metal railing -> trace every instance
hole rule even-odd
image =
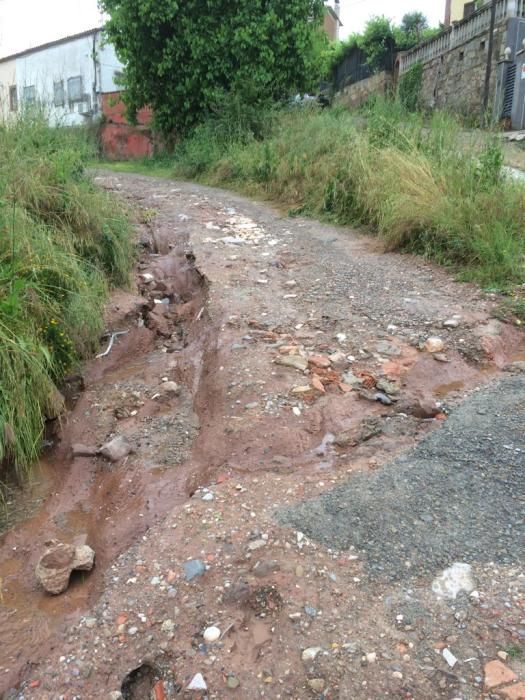
[[[420,62],[425,63],[467,42],[476,36],[485,32],[490,28],[491,5],[489,3],[475,12],[468,18],[454,24],[441,35],[420,45],[401,55],[400,60],[400,74],[404,73],[414,64]],[[496,23],[498,24],[511,17],[525,17],[525,0],[497,0],[496,7]]]

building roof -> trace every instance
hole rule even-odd
[[[6,62],[12,60],[31,54],[35,52],[85,37],[90,36],[102,30],[102,27],[97,27],[72,35],[71,35],[36,46],[4,57],[0,57],[0,63]]]
[[[339,24],[342,28],[343,24],[339,16],[335,10],[335,9],[330,6],[331,5],[326,5],[326,8],[328,12]]]

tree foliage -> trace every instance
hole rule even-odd
[[[375,17],[369,20],[362,35],[359,40],[359,46],[365,53],[367,57],[367,62],[375,69],[392,68],[396,49],[396,44],[394,28],[390,20],[383,16],[379,17]]]
[[[420,43],[433,38],[441,33],[442,28],[429,28],[426,16],[418,11],[405,14],[399,27],[385,16],[373,17],[368,21],[362,34],[353,34],[345,41],[341,42],[332,50],[330,67],[332,71],[339,65],[343,59],[358,47],[366,54],[367,63],[375,70],[380,70],[384,68],[392,68],[395,53],[408,50]]]
[[[184,132],[205,119],[224,95],[233,92],[252,103],[267,100],[280,100],[295,92],[308,90],[315,81],[322,66],[319,56],[320,26],[324,11],[324,0],[151,0],[101,0],[101,6],[110,16],[105,30],[126,68],[124,76],[125,98],[131,118],[142,107],[148,105],[153,107],[157,127],[166,135]]]

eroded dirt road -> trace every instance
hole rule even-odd
[[[524,687],[522,586],[524,429],[523,368],[525,346],[519,329],[493,318],[499,299],[453,281],[446,273],[415,258],[379,252],[375,242],[344,229],[281,216],[267,206],[208,188],[141,177],[98,173],[97,180],[140,207],[141,254],[134,293],[115,292],[108,309],[108,331],[125,331],[108,356],[87,364],[83,389],[62,430],[60,445],[48,455],[42,471],[46,494],[34,515],[2,536],[0,555],[0,690],[6,698],[133,698],[335,698],[373,700],[381,697],[424,699],[523,698]],[[53,537],[69,542],[87,541],[96,551],[96,570],[53,599],[38,589],[33,570],[45,542]],[[71,458],[72,444],[100,445],[113,435],[127,435],[136,451],[120,464],[110,465],[100,458]],[[431,589],[434,578],[456,561],[472,566],[470,586],[455,599],[442,599]]]

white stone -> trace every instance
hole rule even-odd
[[[442,652],[442,654],[444,658],[448,665],[452,668],[457,664],[458,660],[454,655],[448,648],[444,648]]]
[[[443,340],[437,337],[431,337],[426,340],[424,347],[426,351],[430,353],[440,353],[444,350],[445,346]]]
[[[475,588],[472,572],[472,568],[469,564],[456,562],[450,567],[444,570],[441,575],[435,578],[432,584],[432,590],[439,598],[456,599],[457,595],[463,591],[469,595]]]
[[[205,501],[213,501],[214,499],[214,494],[210,492],[207,492],[202,496],[202,500]]]
[[[301,410],[297,407],[293,407],[292,411],[293,413],[296,417],[300,417],[301,415]]]
[[[375,652],[371,652],[366,654],[366,661],[371,664],[371,663],[375,663],[377,660],[377,655]]]
[[[318,654],[322,652],[322,647],[309,647],[302,652],[302,662],[309,662],[314,660]]]
[[[215,642],[220,638],[221,634],[220,629],[214,626],[211,626],[206,629],[203,634],[203,637],[206,643],[211,643]]]
[[[201,673],[197,673],[193,678],[187,688],[189,690],[207,691],[207,686],[203,676]]]

